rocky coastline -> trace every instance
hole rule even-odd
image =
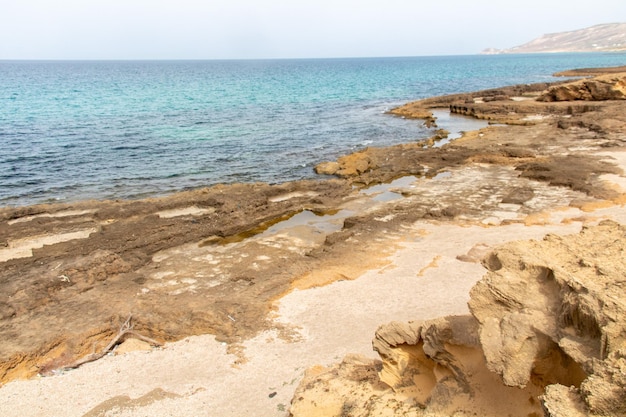
[[[381,359],[375,360],[349,354],[342,362],[327,368],[311,368],[297,389],[292,406],[292,416],[368,416],[381,415],[416,416],[524,415],[533,416],[626,416],[626,313],[623,291],[626,263],[623,256],[626,239],[626,229],[618,223],[605,219],[595,226],[584,226],[580,234],[563,237],[549,234],[541,241],[513,241],[495,249],[481,260],[488,272],[471,290],[468,316],[450,316],[424,321],[394,322],[381,326],[376,332],[372,344]],[[398,115],[428,119],[427,108],[448,103],[452,112],[509,124],[524,124],[547,116],[558,129],[581,128],[580,119],[592,120],[587,113],[604,112],[610,101],[626,99],[626,75],[617,68],[612,76],[597,70],[595,78],[548,86],[530,86],[420,101],[395,110]],[[550,175],[525,172],[531,166],[546,174],[554,169],[538,167],[533,152],[526,146],[526,153],[517,151],[505,157],[529,158],[535,162],[517,164],[520,175],[557,185],[563,182],[550,180]],[[599,198],[608,198],[623,207],[623,196],[615,199],[602,191],[591,191],[571,174],[565,174],[568,186]],[[595,122],[623,127],[625,122],[594,117]],[[579,167],[574,159],[562,162],[562,166]],[[588,74],[591,70],[578,70],[564,75]],[[518,97],[515,103],[501,103],[510,100],[512,91]],[[598,132],[612,130],[585,125]],[[555,107],[537,103],[559,103]]]
[[[206,405],[221,415],[325,415],[500,415],[624,415],[626,299],[620,286],[626,273],[623,254],[626,218],[626,73],[608,72],[591,78],[548,84],[523,85],[421,100],[391,111],[398,116],[437,126],[431,109],[446,108],[456,114],[487,120],[491,125],[438,147],[446,132],[436,132],[430,140],[383,148],[369,148],[317,166],[320,180],[278,184],[223,185],[141,201],[97,201],[0,209],[0,384],[1,415],[52,415],[79,397],[81,405],[65,415],[164,415],[183,409],[178,415],[195,415]],[[320,291],[331,291],[324,300],[336,299],[370,328],[407,316],[368,335],[348,315],[319,315],[320,307],[298,310]],[[460,298],[437,306],[412,298],[410,292],[428,286],[414,277],[452,285],[434,290],[443,298],[458,291]],[[388,299],[379,280],[363,288],[364,276],[374,273],[389,280],[411,278],[411,289],[396,285],[403,294]],[[166,362],[201,357],[210,351],[206,373],[198,376],[179,363],[174,371],[160,368]],[[357,346],[367,352],[361,340],[371,338],[380,357],[348,355],[339,365],[331,365]],[[264,374],[258,361],[276,351],[282,352],[271,365],[283,385]],[[321,337],[334,328],[349,335],[356,345]],[[130,357],[124,383],[108,368]],[[494,395],[511,397],[510,404],[492,408]],[[363,304],[349,304],[360,293],[377,295]],[[154,371],[149,379],[136,368],[143,360]],[[97,381],[80,379],[95,369],[102,373]],[[62,394],[50,388],[62,383],[73,392]],[[414,313],[424,302],[429,308],[421,314]],[[349,295],[341,288],[354,285]],[[184,345],[196,346],[192,355]],[[537,239],[505,244],[515,239]]]

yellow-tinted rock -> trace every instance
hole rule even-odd
[[[148,343],[144,341],[138,339],[132,338],[128,338],[115,349],[115,353],[118,355],[123,354],[134,351],[147,351],[152,350],[152,346]]]

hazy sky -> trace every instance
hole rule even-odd
[[[489,0],[441,0],[431,1],[409,0],[162,0],[0,0],[0,59],[201,59],[406,56],[462,54],[475,54],[488,47],[504,48],[519,45],[543,34],[578,29],[598,24],[626,21],[626,0],[528,0],[516,2]]]

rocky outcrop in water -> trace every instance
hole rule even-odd
[[[349,356],[339,366],[310,370],[294,396],[291,411],[293,416],[373,416],[385,409],[385,415],[409,416],[502,416],[626,416],[626,295],[624,291],[626,272],[626,228],[609,220],[596,226],[585,228],[580,234],[564,237],[548,235],[543,241],[521,241],[509,243],[495,250],[482,261],[489,273],[471,290],[470,316],[448,317],[424,322],[392,323],[379,328],[372,344],[382,361]]]

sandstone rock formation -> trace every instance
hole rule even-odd
[[[592,79],[585,79],[580,81],[552,87],[538,98],[539,101],[553,102],[554,101],[591,100],[622,100],[626,99],[626,73],[617,73],[619,74],[599,76]]]
[[[586,407],[582,412],[593,415],[624,415],[626,411],[626,333],[626,309],[624,287],[626,272],[624,253],[626,246],[626,228],[612,222],[605,222],[596,227],[584,229],[579,236],[568,238],[548,236],[541,242],[513,242],[491,254],[484,262],[490,272],[471,292],[470,310],[480,323],[480,339],[489,369],[501,375],[506,385],[522,387],[537,381],[547,385],[575,386],[580,388],[578,395]],[[549,409],[561,399],[553,387],[543,400]],[[551,411],[550,415],[571,415]]]
[[[549,235],[542,241],[511,242],[495,250],[482,261],[489,273],[471,290],[470,316],[449,317],[422,322],[393,323],[380,327],[372,344],[383,361],[348,356],[341,364],[331,368],[317,368],[307,373],[293,399],[291,411],[293,416],[407,416],[541,416],[626,416],[626,295],[624,291],[626,272],[626,227],[611,221],[605,221],[596,226],[585,228],[580,234],[563,237]]]
[[[317,174],[334,175],[342,177],[348,177],[357,176],[378,167],[368,152],[367,148],[366,151],[358,152],[340,157],[336,162],[327,162],[317,165],[315,169]]]

